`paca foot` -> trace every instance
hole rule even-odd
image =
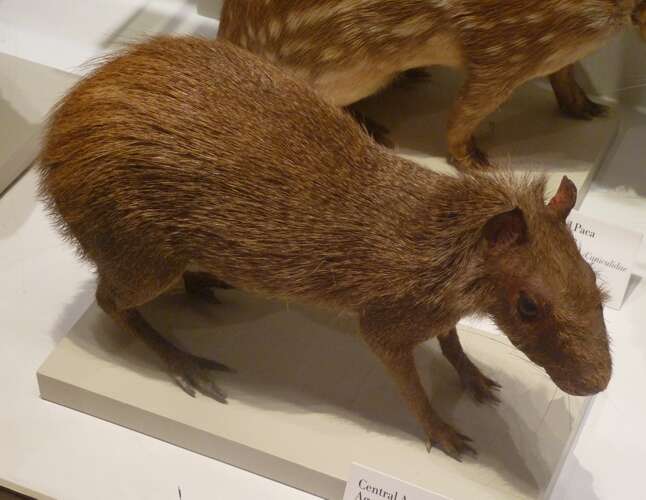
[[[452,426],[445,424],[436,427],[438,429],[431,433],[426,444],[428,453],[435,447],[441,450],[449,456],[460,462],[462,461],[462,457],[466,452],[477,457],[477,451],[469,444],[473,440],[467,436],[456,431]]]
[[[370,136],[378,143],[388,148],[393,149],[394,145],[393,141],[389,138],[389,130],[385,127],[352,107],[348,107],[347,110],[359,124],[363,126]]]
[[[589,99],[587,96],[583,95],[581,99],[569,102],[566,104],[560,104],[560,108],[563,113],[574,118],[584,120],[590,120],[597,117],[607,116],[610,108],[609,107],[595,102]]]
[[[194,272],[186,271],[183,276],[185,289],[188,294],[212,304],[219,304],[221,303],[214,293],[212,288],[227,289],[233,288],[228,284],[220,280],[216,277],[208,273],[202,272]]]
[[[231,372],[230,368],[216,361],[201,358],[179,351],[167,360],[170,374],[177,384],[191,397],[195,397],[197,391],[212,398],[221,403],[227,404],[227,397],[224,391],[218,387],[212,379],[213,371],[220,371]]]
[[[596,103],[589,99],[584,91],[577,82],[574,73],[574,67],[569,65],[549,76],[559,107],[563,113],[577,119],[589,120],[599,116],[604,116],[608,113],[609,107]]]
[[[475,143],[475,141],[471,141],[468,146],[461,151],[449,155],[447,159],[448,163],[457,169],[466,172],[480,171],[492,169],[493,167],[487,156]]]

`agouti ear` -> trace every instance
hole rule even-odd
[[[512,210],[497,215],[491,218],[485,225],[483,231],[484,237],[491,249],[503,249],[511,246],[525,243],[527,240],[527,226],[524,215],[521,209],[517,207]]]
[[[575,184],[566,176],[564,176],[560,184],[558,191],[550,201],[547,207],[560,218],[564,221],[569,215],[576,203],[577,197],[577,189]]]

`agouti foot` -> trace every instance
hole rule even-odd
[[[426,444],[428,453],[435,447],[441,450],[449,456],[460,462],[462,461],[462,457],[466,452],[477,457],[477,451],[468,443],[473,442],[471,438],[458,432],[448,424],[444,424],[431,434]]]
[[[495,393],[502,388],[498,383],[482,374],[479,370],[477,370],[463,374],[461,378],[463,387],[468,391],[479,404],[483,404],[487,403],[492,404],[496,404],[500,403],[500,400]]]
[[[586,97],[576,102],[566,105],[561,106],[562,113],[574,118],[584,120],[590,120],[597,117],[607,116],[610,108],[607,106],[595,102]]]
[[[191,397],[195,397],[197,391],[212,398],[221,403],[227,404],[227,397],[224,391],[215,384],[211,378],[213,371],[224,371],[229,372],[233,370],[216,361],[204,359],[181,352],[177,352],[168,362],[169,371],[171,376],[180,387]]]

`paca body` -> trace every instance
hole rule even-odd
[[[346,106],[374,93],[388,84],[401,72],[422,66],[442,65],[465,68],[468,76],[449,121],[448,141],[450,160],[460,168],[488,166],[487,158],[474,144],[473,133],[482,120],[504,102],[518,85],[538,76],[550,75],[559,104],[563,111],[578,118],[590,118],[604,112],[604,108],[588,99],[574,79],[571,65],[595,49],[632,22],[645,26],[644,5],[634,0],[539,0],[534,2],[501,0],[325,0],[314,2],[302,0],[226,0],[223,7],[219,35],[281,66],[315,86],[328,101],[338,106]]]
[[[185,354],[154,331],[137,309],[183,280],[189,292],[211,299],[210,287],[230,286],[288,300],[308,302],[357,314],[362,337],[393,375],[430,442],[455,457],[472,449],[465,438],[435,414],[419,381],[412,354],[415,345],[435,336],[467,387],[479,400],[495,400],[496,383],[484,376],[463,353],[454,325],[464,314],[491,314],[514,343],[571,394],[589,394],[603,389],[609,381],[611,365],[599,293],[592,270],[583,260],[564,220],[577,195],[567,179],[548,205],[544,204],[544,180],[515,179],[507,175],[450,176],[437,174],[398,157],[372,141],[348,114],[325,101],[309,86],[263,60],[227,42],[184,38],[158,38],[126,50],[82,81],[64,98],[51,118],[41,158],[42,191],[65,234],[98,269],[97,302],[121,327],[142,339],[160,354],[175,381],[192,396],[198,390],[224,402],[225,394],[211,379],[209,369],[223,366]]]

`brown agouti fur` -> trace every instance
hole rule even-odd
[[[589,119],[605,112],[606,108],[589,100],[574,78],[572,64],[599,47],[631,22],[638,24],[646,37],[646,2],[635,0],[537,0],[533,2],[514,0],[286,0],[225,0],[218,35],[262,56],[314,85],[328,101],[339,106],[346,106],[379,91],[402,72],[416,67],[441,65],[466,68],[468,75],[449,119],[448,128],[449,161],[460,169],[481,168],[489,165],[486,155],[477,148],[473,136],[479,124],[505,101],[519,85],[536,77],[549,75],[560,107],[566,113],[576,118]]]
[[[599,291],[592,271],[580,254],[564,219],[576,200],[576,188],[566,178],[548,206],[544,203],[544,179],[517,179],[508,174],[450,176],[436,173],[400,158],[372,141],[348,114],[324,101],[310,87],[252,54],[226,42],[186,38],[158,38],[133,47],[108,62],[78,84],[59,105],[51,119],[41,159],[42,192],[67,236],[77,242],[83,255],[97,266],[97,302],[122,328],[142,338],[160,354],[177,383],[193,396],[196,389],[224,402],[224,393],[211,381],[205,362],[180,351],[154,331],[137,310],[184,278],[189,292],[223,284],[273,297],[306,302],[357,313],[362,337],[391,373],[426,432],[429,442],[455,457],[471,449],[466,439],[436,415],[419,381],[412,353],[415,345],[435,336],[466,386],[479,401],[494,400],[496,384],[481,373],[463,352],[454,326],[462,316],[474,313],[491,314],[515,345],[546,370],[559,386],[571,394],[591,394],[606,388],[612,368]],[[186,272],[193,265],[201,272]]]

